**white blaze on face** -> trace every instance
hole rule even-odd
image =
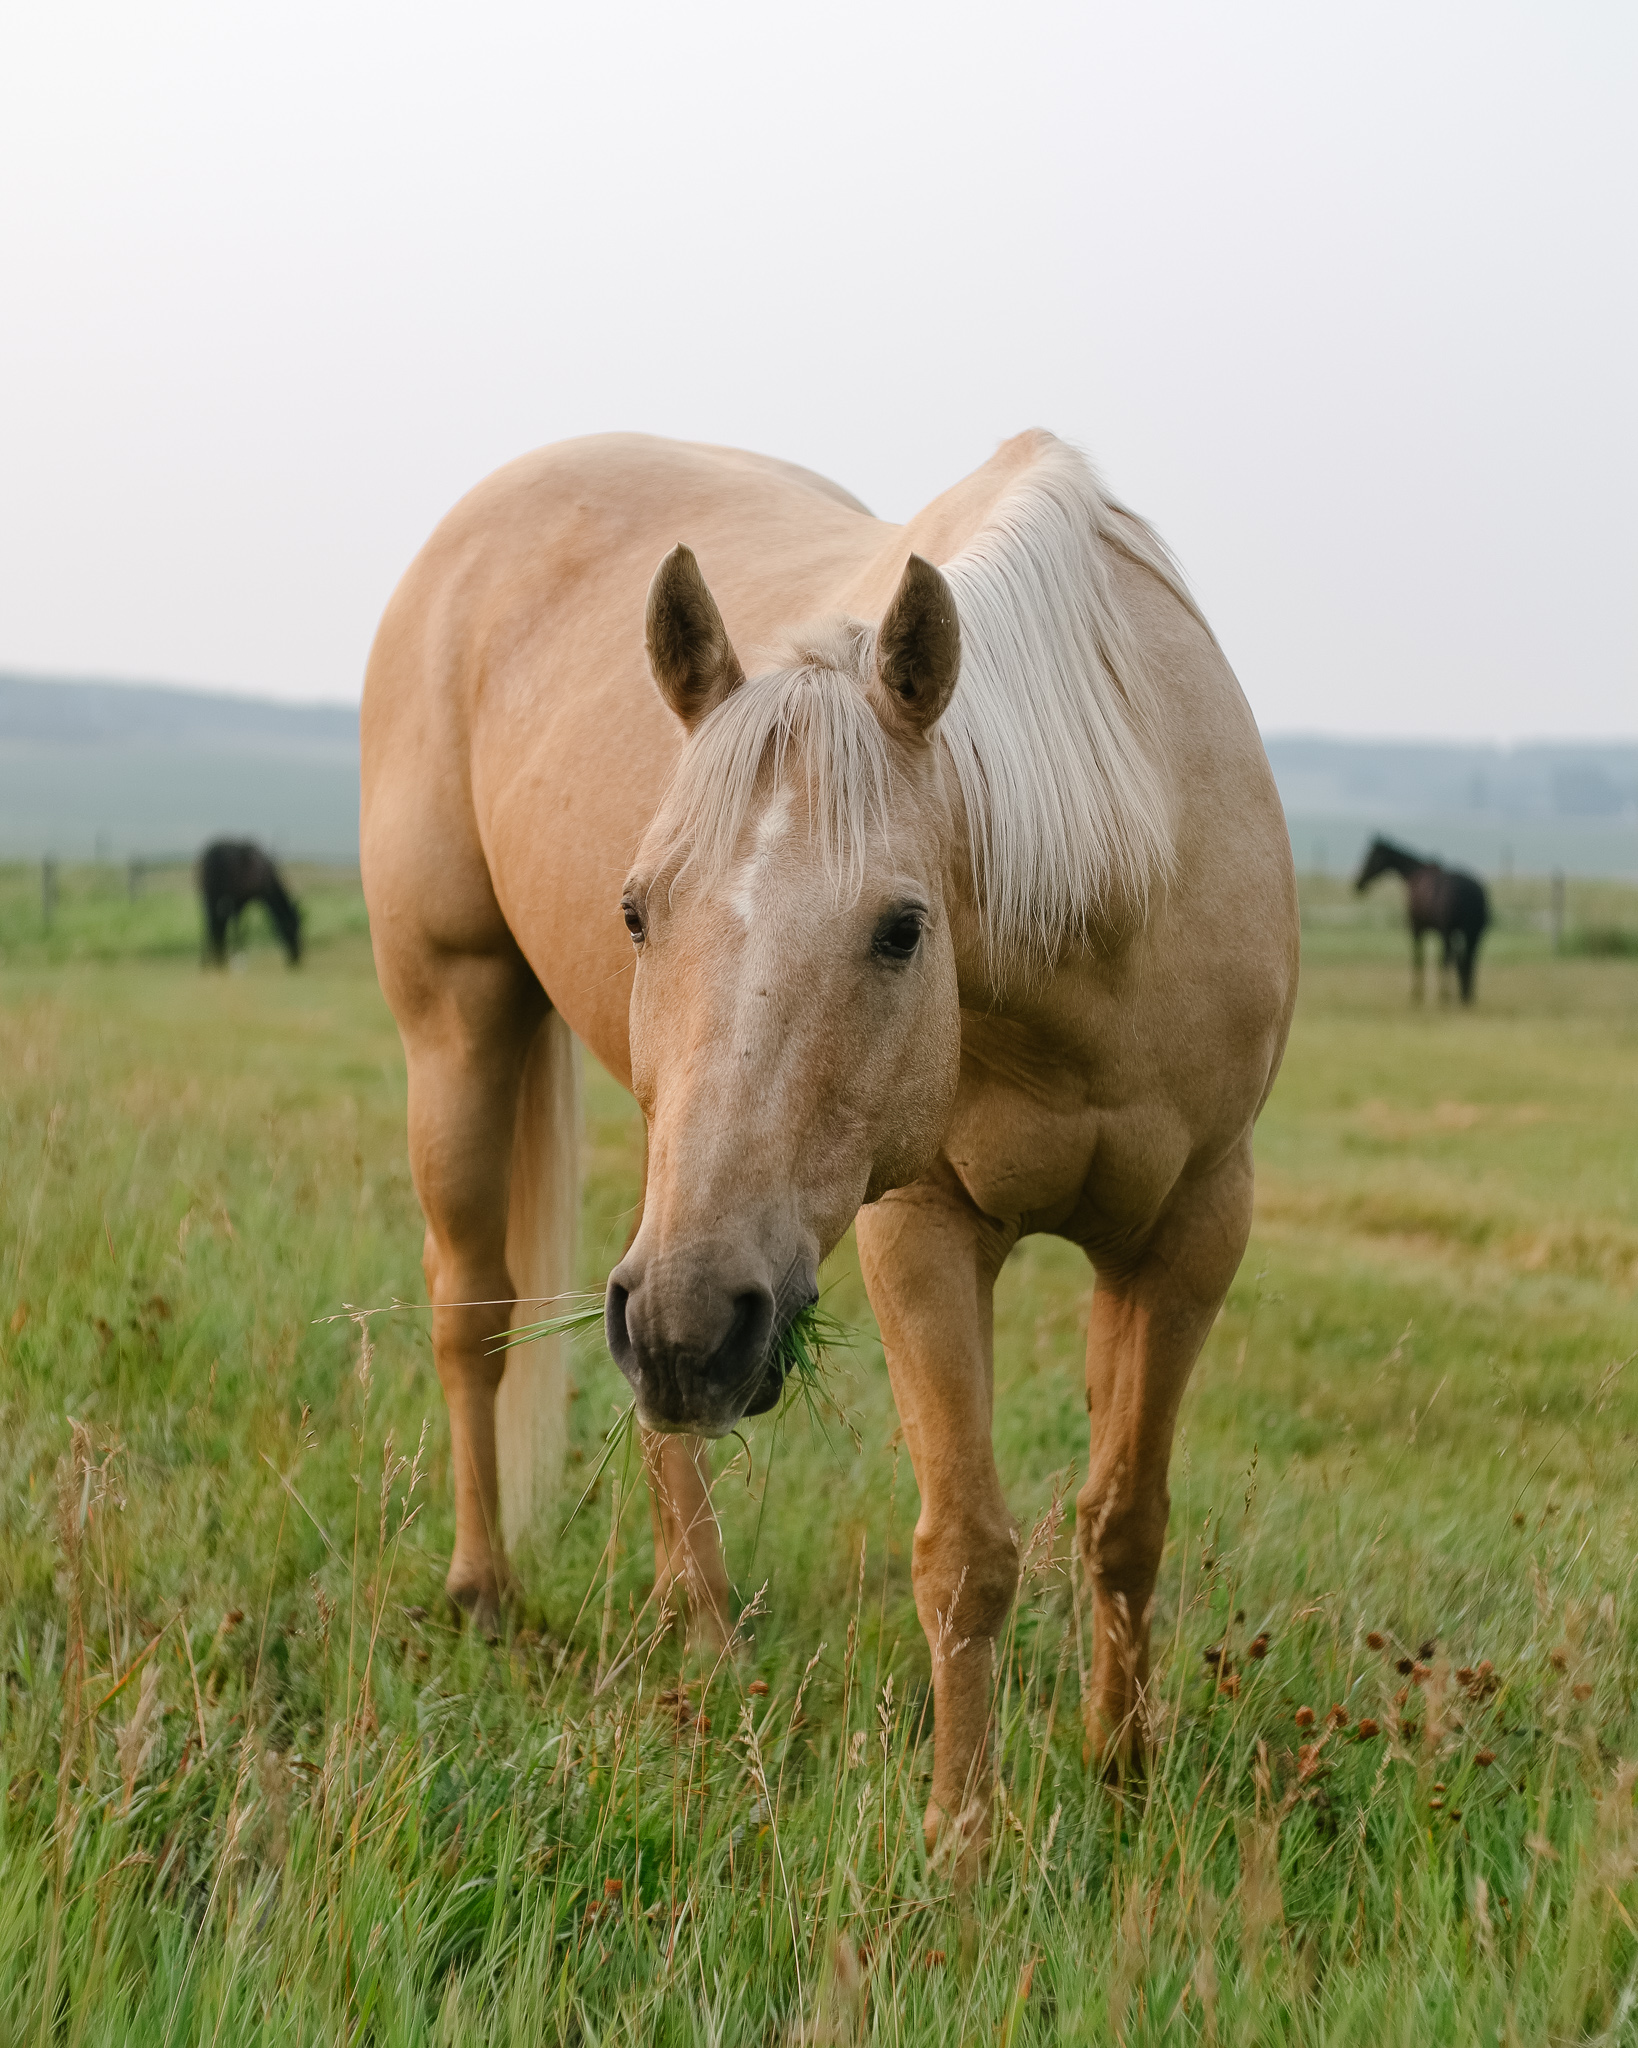
[[[752,852],[734,878],[726,896],[729,904],[748,930],[752,922],[759,888],[772,862],[775,851],[789,829],[792,798],[790,787],[779,788],[757,823]]]

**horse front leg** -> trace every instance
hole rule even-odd
[[[1110,1271],[1099,1267],[1088,1331],[1087,1389],[1091,1431],[1090,1475],[1077,1500],[1077,1539],[1092,1601],[1092,1661],[1086,1711],[1089,1751],[1113,1776],[1142,1764],[1151,1614],[1169,1513],[1168,1470],[1177,1413],[1188,1378],[1243,1256],[1251,1221],[1252,1169],[1249,1132],[1243,1145],[1205,1177],[1179,1186],[1137,1263]]]
[[[690,1637],[696,1646],[707,1650],[723,1649],[731,1636],[730,1594],[718,1523],[711,1499],[708,1440],[693,1435],[669,1435],[643,1430],[642,1435],[644,1466],[649,1488],[653,1523],[656,1599],[660,1605],[680,1606],[687,1615]]]
[[[705,1651],[724,1649],[731,1635],[730,1592],[718,1522],[711,1499],[708,1440],[692,1435],[663,1434],[644,1429],[641,1433],[643,1462],[650,1498],[657,1604],[684,1612],[690,1641]],[[641,1226],[646,1197],[648,1150],[645,1128],[642,1183],[624,1248],[629,1251]]]
[[[922,1502],[913,1542],[912,1577],[917,1610],[931,1649],[934,1708],[934,1776],[923,1825],[929,1850],[941,1839],[960,1875],[971,1876],[988,1835],[992,1774],[990,1751],[994,1651],[1014,1599],[1019,1573],[1018,1533],[1001,1490],[993,1455],[993,1286],[1017,1233],[980,1214],[948,1168],[859,1212],[857,1234],[866,1287],[881,1330],[892,1387]]]

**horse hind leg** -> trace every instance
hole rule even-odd
[[[1476,935],[1465,931],[1460,934],[1461,944],[1457,962],[1461,1001],[1465,1006],[1473,1003],[1477,940]]]
[[[1112,1777],[1141,1766],[1145,1747],[1150,1621],[1169,1512],[1167,1474],[1177,1413],[1187,1381],[1240,1262],[1250,1230],[1252,1177],[1249,1140],[1212,1174],[1178,1191],[1136,1267],[1097,1275],[1088,1330],[1087,1391],[1092,1443],[1088,1478],[1077,1499],[1076,1535],[1092,1603],[1092,1667],[1086,1709],[1088,1752]]]

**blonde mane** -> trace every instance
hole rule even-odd
[[[956,597],[962,644],[960,680],[937,730],[959,787],[986,950],[995,968],[1043,969],[1102,914],[1141,914],[1174,858],[1172,818],[1155,756],[1159,711],[1152,678],[1116,589],[1108,552],[1113,549],[1151,570],[1204,627],[1171,554],[1147,524],[1105,494],[1084,456],[1045,436],[1042,453],[1005,493],[985,528],[942,570]],[[782,648],[775,668],[746,680],[704,721],[685,750],[657,822],[664,866],[682,862],[714,878],[732,867],[764,773],[777,780],[792,749],[803,764],[826,867],[840,893],[858,893],[871,831],[892,835],[893,749],[865,691],[874,658],[875,629],[843,618],[806,631]]]

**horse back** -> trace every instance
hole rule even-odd
[[[198,874],[201,891],[208,902],[232,901],[236,909],[273,891],[284,893],[272,861],[260,847],[249,841],[216,840],[207,846],[199,858]]]

